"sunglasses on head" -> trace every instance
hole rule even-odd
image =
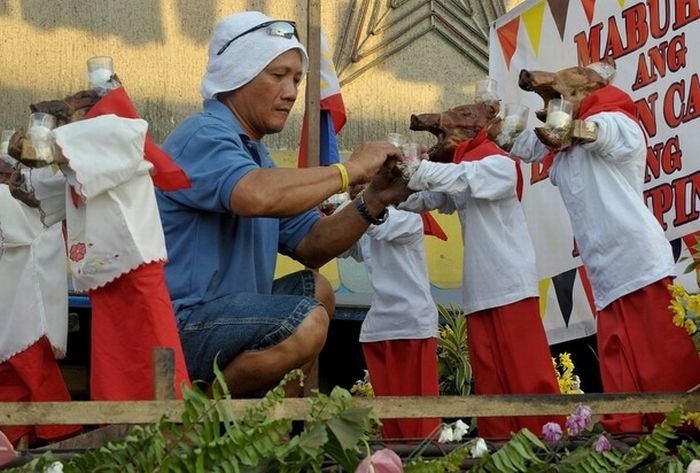
[[[284,37],[289,39],[293,36],[299,40],[295,22],[284,20],[274,20],[265,22],[251,28],[241,33],[230,40],[219,49],[217,53],[217,56],[222,54],[229,46],[235,40],[245,35],[261,29],[266,29],[269,35],[274,36]]]

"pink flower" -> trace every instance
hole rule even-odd
[[[85,256],[86,252],[86,246],[84,242],[79,242],[72,245],[69,250],[69,257],[71,261],[78,262],[82,260]]]
[[[597,439],[595,443],[594,448],[597,453],[602,453],[608,451],[610,451],[612,447],[610,442],[604,435],[600,435]]]
[[[563,434],[562,429],[560,425],[554,422],[549,422],[542,426],[542,436],[545,441],[553,443],[558,441],[562,438]]]
[[[700,460],[695,459],[693,460],[692,460],[688,466],[687,471],[686,473],[700,473]]]
[[[360,463],[354,473],[403,473],[404,471],[400,457],[393,451],[389,449],[382,449],[367,457]]]
[[[581,405],[579,405],[573,414],[568,417],[566,422],[566,426],[571,435],[575,436],[581,434],[583,430],[592,424],[592,413],[589,407]]]

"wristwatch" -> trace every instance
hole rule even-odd
[[[388,214],[386,207],[377,217],[372,217],[367,208],[364,198],[364,191],[359,194],[359,198],[355,200],[357,210],[360,214],[368,223],[376,225],[380,225],[386,221]]]

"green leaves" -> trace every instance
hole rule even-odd
[[[467,344],[467,336],[466,319],[462,310],[454,305],[448,309],[438,304],[438,311],[445,324],[440,327],[438,342],[438,364],[441,395],[469,395],[471,388],[472,369],[470,365]]]

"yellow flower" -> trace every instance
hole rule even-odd
[[[676,299],[672,299],[669,308],[673,314],[673,322],[675,326],[684,327],[684,321],[686,313],[684,308],[682,304]]]
[[[695,314],[696,318],[700,313],[700,295],[695,295],[689,296],[687,300],[687,309]]]
[[[700,429],[700,412],[687,412],[683,417],[684,420],[689,423],[693,425],[696,429]]]
[[[674,298],[684,298],[688,296],[688,294],[686,290],[682,285],[678,284],[673,284],[668,286]]]
[[[688,318],[684,320],[684,327],[686,331],[689,335],[694,335],[696,331],[697,333],[697,328],[696,324],[692,319]]]

